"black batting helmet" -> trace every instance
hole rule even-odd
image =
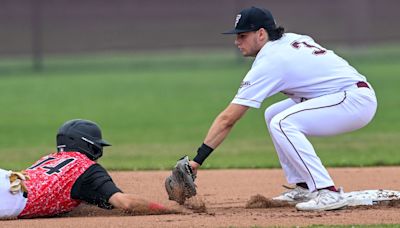
[[[98,125],[92,121],[80,119],[75,119],[65,122],[59,129],[57,135],[57,146],[58,152],[63,152],[74,151],[79,152],[85,154],[88,158],[92,160],[96,160],[102,156],[104,146],[110,146],[112,145],[102,139],[101,131]]]

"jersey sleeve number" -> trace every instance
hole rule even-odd
[[[321,55],[326,53],[326,50],[313,45],[307,44],[309,43],[302,41],[304,42],[293,41],[295,42],[291,43],[291,46],[297,49],[300,49],[302,46],[313,49],[315,50],[312,52],[312,54],[317,55]]]
[[[45,166],[45,164],[55,159],[57,159],[53,157],[49,157],[32,166],[27,169],[33,170],[39,167],[49,170],[45,173],[49,175],[56,173],[60,173],[62,168],[72,162],[76,160],[75,158],[61,159],[58,163],[53,166]]]

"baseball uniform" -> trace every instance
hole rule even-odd
[[[13,194],[10,191],[11,184],[10,186],[10,179],[11,171],[0,169],[0,219],[5,218],[14,218],[18,216],[24,208],[27,200],[26,195],[24,195],[22,191],[17,192],[19,193]]]
[[[359,73],[343,59],[330,50],[325,49],[308,36],[291,33],[285,33],[280,39],[268,42],[261,48],[254,61],[251,68],[243,80],[239,89],[232,103],[255,108],[259,108],[265,99],[279,92],[285,93],[289,98],[268,107],[265,112],[265,119],[282,167],[285,173],[288,182],[293,184],[305,182],[311,191],[335,185],[306,136],[321,136],[334,135],[359,129],[370,122],[376,111],[377,103],[374,91],[364,76]]]
[[[70,211],[75,208],[83,201],[108,209],[113,208],[108,202],[109,198],[116,192],[122,192],[115,185],[106,170],[83,154],[78,152],[58,152],[43,157],[25,171],[30,179],[24,182],[28,190],[27,195],[22,194],[13,195],[8,191],[2,189],[0,193],[0,202],[4,199],[14,199],[15,203],[2,205],[0,213],[0,218],[15,217],[22,218],[26,218],[46,216],[52,216]],[[5,174],[0,172],[0,179],[7,179]]]

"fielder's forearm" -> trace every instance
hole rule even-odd
[[[236,121],[231,121],[229,120],[221,114],[215,120],[210,128],[204,141],[205,144],[214,149],[215,149],[222,143],[229,133],[233,127]]]
[[[193,160],[198,164],[192,164],[192,167],[196,168],[200,165],[202,165],[203,161],[210,155],[212,151],[218,147],[224,140],[232,129],[235,124],[245,113],[249,107],[235,104],[230,104],[223,112],[219,114],[217,118],[215,119],[208,132],[203,144],[198,149],[196,157]]]

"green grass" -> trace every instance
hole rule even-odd
[[[46,59],[46,68],[42,73],[31,72],[29,59],[3,59],[0,63],[0,156],[0,167],[8,169],[21,169],[29,165],[40,156],[55,150],[55,134],[58,128],[64,121],[74,118],[84,118],[92,120],[100,124],[103,130],[103,136],[114,145],[106,149],[105,154],[100,163],[110,169],[169,169],[180,156],[187,154],[193,157],[197,148],[201,143],[213,119],[231,101],[242,79],[250,66],[251,61],[239,61],[234,52],[218,51],[194,55],[188,52],[139,54],[135,55],[109,55],[70,57],[52,57]],[[380,54],[375,58],[368,54],[349,55],[343,52],[357,69],[368,77],[377,92],[379,103],[377,115],[371,124],[359,131],[334,137],[311,139],[321,158],[326,166],[353,166],[400,165],[400,158],[397,154],[400,136],[400,123],[397,119],[400,115],[400,101],[397,90],[400,83],[400,58],[392,53],[390,59],[378,48]],[[279,167],[278,160],[265,126],[263,118],[264,109],[269,105],[285,97],[277,95],[265,101],[261,109],[252,109],[237,125],[224,143],[213,154],[203,166],[207,168],[254,168]]]

